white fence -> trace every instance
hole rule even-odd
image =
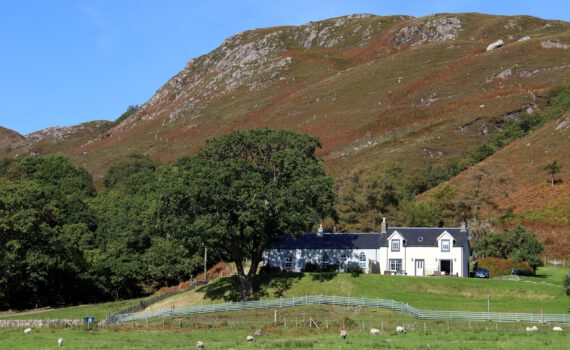
[[[308,305],[326,305],[352,307],[379,308],[401,312],[420,320],[478,321],[507,322],[552,323],[570,323],[570,314],[515,313],[454,311],[430,310],[421,310],[404,303],[391,300],[381,299],[346,297],[317,295],[319,296],[308,296],[244,302],[233,302],[174,308],[164,310],[117,314],[109,317],[107,323],[133,322],[139,320],[145,320],[155,318],[165,318],[224,312],[259,309],[281,308]]]

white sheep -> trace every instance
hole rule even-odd
[[[27,335],[32,334],[32,330],[31,328],[27,328],[24,330],[24,334]]]
[[[341,330],[340,333],[340,337],[344,339],[347,337],[348,333],[346,330]]]
[[[249,335],[246,337],[246,341],[249,343],[254,342],[255,340],[255,338],[253,336]]]
[[[564,330],[560,327],[556,326],[554,327],[553,327],[552,331],[558,332],[562,332]]]
[[[262,330],[260,329],[256,329],[255,334],[253,334],[257,337],[262,336]]]
[[[370,330],[370,334],[373,335],[379,335],[381,333],[379,329],[373,328],[371,329]]]
[[[406,332],[405,328],[402,326],[397,326],[396,329],[397,332],[400,333],[405,334]]]
[[[57,342],[58,342],[58,346],[60,349],[63,345],[63,338],[59,338]]]
[[[205,346],[204,342],[201,341],[197,341],[196,346],[197,349],[204,349],[205,347]]]
[[[529,332],[533,332],[538,331],[538,327],[537,326],[534,326],[530,327],[526,327],[526,331]]]

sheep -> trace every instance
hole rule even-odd
[[[205,347],[205,346],[204,342],[201,341],[197,341],[196,346],[197,349],[204,349]]]
[[[373,335],[379,335],[381,333],[379,329],[373,328],[371,329],[370,330],[370,334]]]
[[[258,337],[262,335],[262,330],[260,329],[256,329],[255,334],[253,334],[257,337]]]
[[[562,332],[564,330],[560,327],[556,326],[552,328],[552,331],[558,332]]]
[[[255,340],[255,338],[253,336],[249,335],[246,337],[246,341],[249,343],[254,342]]]
[[[537,326],[533,326],[531,327],[526,327],[526,331],[529,332],[538,331],[538,327]]]
[[[31,328],[27,328],[24,330],[24,334],[27,335],[32,334],[32,330]]]
[[[340,337],[344,339],[346,339],[346,338],[348,334],[349,333],[345,330],[341,330],[340,333]]]
[[[400,333],[405,334],[406,332],[405,328],[401,326],[397,326],[396,329],[397,332]]]
[[[63,345],[63,338],[59,338],[57,342],[58,344],[58,348],[61,348]]]

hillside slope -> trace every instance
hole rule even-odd
[[[17,143],[3,154],[44,153],[63,152],[89,168],[97,178],[119,157],[132,152],[144,152],[166,161],[196,152],[206,139],[234,130],[264,126],[297,130],[320,136],[324,146],[321,154],[333,175],[341,177],[352,169],[383,161],[398,160],[408,167],[418,168],[437,159],[458,154],[477,145],[501,116],[538,108],[545,102],[540,98],[554,86],[570,82],[570,56],[567,49],[570,42],[570,24],[523,16],[509,17],[474,14],[440,14],[416,19],[405,16],[380,17],[371,15],[356,15],[309,23],[298,27],[277,27],[244,32],[227,39],[218,49],[190,61],[182,71],[171,79],[135,114],[114,127],[106,126],[67,140],[54,137],[40,145],[32,137],[23,143]],[[486,53],[485,48],[500,37],[506,42],[505,47]]]
[[[396,162],[409,174],[466,154],[485,142],[508,121],[539,112],[546,106],[551,89],[570,83],[570,23],[523,16],[494,16],[470,13],[466,14],[440,14],[426,17],[357,15],[336,18],[300,25],[251,30],[230,37],[212,52],[189,61],[184,69],[168,81],[136,112],[116,123],[99,121],[66,128],[51,128],[23,136],[6,129],[0,129],[0,156],[20,156],[28,154],[65,154],[90,170],[98,183],[109,166],[129,153],[146,153],[158,160],[170,162],[184,155],[194,154],[209,139],[233,130],[266,127],[299,131],[320,137],[324,147],[320,152],[330,173],[340,180],[356,170]],[[552,188],[547,185],[544,164],[557,159],[562,165],[561,178],[568,178],[570,165],[567,153],[569,142],[567,119],[545,125],[523,140],[519,140],[451,181],[466,198],[474,191],[474,181],[482,184],[491,205],[481,209],[492,216],[508,214],[540,231],[549,248],[559,256],[570,253],[567,231],[570,226],[569,188],[566,183]],[[504,46],[487,52],[487,46],[499,39],[504,40]]]

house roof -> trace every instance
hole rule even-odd
[[[438,245],[437,240],[440,235],[444,232],[448,232],[452,236],[455,241],[454,246],[463,246],[468,240],[468,231],[463,231],[459,228],[448,228],[444,227],[438,228],[404,227],[392,227],[387,229],[387,233],[381,241],[381,246],[388,246],[387,238],[395,232],[398,232],[405,240],[405,246],[410,247],[418,247],[429,246],[433,247]]]
[[[377,249],[382,246],[388,246],[387,238],[397,231],[405,239],[405,246],[410,247],[438,247],[437,238],[445,231],[449,233],[455,240],[454,246],[463,246],[468,240],[468,233],[458,228],[429,228],[407,227],[389,227],[386,233],[358,233],[324,234],[321,237],[313,233],[309,233],[297,235],[288,235],[282,236],[277,239],[270,245],[269,249]]]
[[[294,235],[289,235],[283,236],[279,238],[271,244],[270,249],[378,249],[380,246],[380,234],[376,233],[358,233],[336,234],[324,234],[320,237],[316,234],[310,233],[293,236]]]

